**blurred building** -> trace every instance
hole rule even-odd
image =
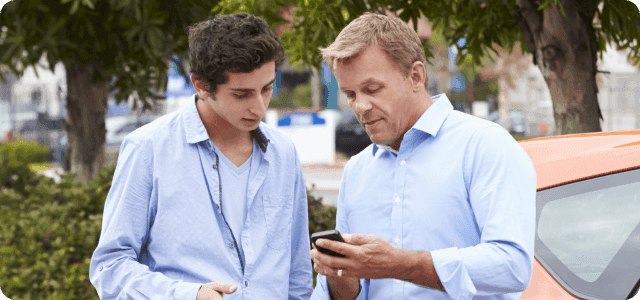
[[[13,127],[13,121],[12,117],[13,113],[13,106],[11,101],[12,97],[13,86],[17,79],[11,72],[3,72],[2,74],[6,81],[5,83],[0,80],[0,142],[4,140],[7,136],[7,134]]]
[[[608,48],[598,66],[599,70],[608,73],[599,73],[598,83],[599,91],[598,98],[603,117],[601,124],[603,131],[612,131],[636,129],[640,129],[640,68],[629,63],[625,52],[621,52]]]
[[[11,74],[4,74],[10,79],[2,85],[0,92],[0,140],[4,141],[9,131],[13,137],[36,141],[41,144],[49,146],[51,150],[51,160],[62,164],[64,151],[67,143],[63,124],[66,116],[66,83],[66,77],[63,64],[59,63],[54,68],[53,72],[49,71],[47,60],[42,60],[39,67],[27,67],[22,77],[16,78]]]
[[[496,59],[496,64],[486,70],[483,75],[497,79],[500,91],[499,97],[500,124],[513,133],[523,134],[527,136],[541,136],[554,134],[555,124],[551,95],[539,68],[532,63],[531,55],[521,55],[520,49],[516,48],[511,55],[503,51],[501,56]],[[603,55],[603,59],[598,61],[598,70],[604,72],[598,74],[597,80],[599,89],[598,100],[604,119],[601,123],[602,131],[612,131],[640,129],[640,75],[639,68],[630,64],[625,54],[609,47]]]

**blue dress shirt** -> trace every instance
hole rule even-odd
[[[534,169],[528,156],[507,131],[498,125],[454,110],[446,96],[440,95],[432,98],[436,101],[405,135],[397,154],[372,145],[350,159],[345,168],[337,205],[337,229],[342,233],[372,234],[383,238],[395,247],[408,250],[431,252],[436,271],[446,291],[441,291],[394,279],[360,279],[362,290],[357,299],[519,299],[521,293],[528,285],[532,271],[534,251],[536,178]],[[326,277],[319,275],[312,299],[329,299]]]
[[[122,144],[114,177],[105,205],[100,240],[91,260],[90,279],[102,299],[195,299],[201,284],[214,281],[238,285],[238,290],[233,294],[223,296],[227,299],[308,299],[312,290],[312,270],[310,262],[306,192],[298,156],[293,144],[288,138],[265,124],[260,124],[260,130],[266,139],[260,150],[256,174],[248,183],[246,220],[241,232],[232,233],[240,236],[245,258],[243,262],[235,239],[224,218],[221,205],[232,205],[223,198],[221,203],[216,161],[209,138],[192,98],[189,105],[182,110],[163,117],[131,133]]]

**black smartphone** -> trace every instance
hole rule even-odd
[[[317,239],[327,239],[340,242],[344,242],[344,241],[339,231],[335,230],[326,230],[328,231],[317,232],[312,234],[310,238],[311,242],[316,248],[319,251],[324,254],[325,254],[337,257],[346,257],[339,253],[323,248],[317,246],[316,243]]]

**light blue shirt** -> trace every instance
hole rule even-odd
[[[244,250],[242,246],[242,238],[241,234],[246,220],[247,211],[246,209],[248,200],[247,194],[249,178],[254,178],[257,172],[257,168],[252,168],[251,165],[259,165],[259,155],[255,155],[261,150],[258,145],[254,142],[252,155],[241,166],[237,166],[232,162],[214,145],[211,146],[215,152],[219,157],[219,168],[223,186],[222,193],[223,202],[231,204],[222,206],[222,211],[234,235],[244,262],[245,262]]]
[[[454,110],[446,95],[433,96],[435,102],[405,135],[397,155],[373,144],[351,159],[345,167],[337,205],[337,229],[342,233],[372,234],[383,238],[395,247],[408,250],[431,252],[436,271],[446,291],[444,292],[393,279],[360,279],[362,290],[357,299],[520,299],[521,293],[527,286],[531,277],[534,257],[535,211],[536,176],[530,159],[508,132],[498,125]],[[329,299],[326,277],[319,275],[312,299]]]
[[[232,205],[224,199],[220,200],[218,173],[213,167],[216,162],[207,133],[192,98],[189,105],[182,110],[163,117],[131,133],[122,144],[112,184],[105,205],[100,240],[91,260],[90,279],[102,299],[195,299],[201,284],[214,281],[238,285],[238,290],[233,294],[223,296],[227,299],[308,299],[311,293],[312,275],[309,247],[307,203],[302,171],[294,145],[288,138],[265,124],[259,124],[263,139],[255,177],[248,182],[246,219],[240,235],[245,257],[244,263],[219,205]]]

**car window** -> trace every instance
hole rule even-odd
[[[599,277],[640,221],[640,182],[636,182],[559,199],[549,203],[543,208],[538,227],[538,234],[540,238],[555,255],[565,265],[576,275],[586,281],[593,282]]]
[[[536,256],[543,266],[570,292],[579,297],[590,296],[612,299],[625,299],[640,278],[640,265],[637,258],[640,253],[640,169],[607,175],[538,192],[537,207]]]

